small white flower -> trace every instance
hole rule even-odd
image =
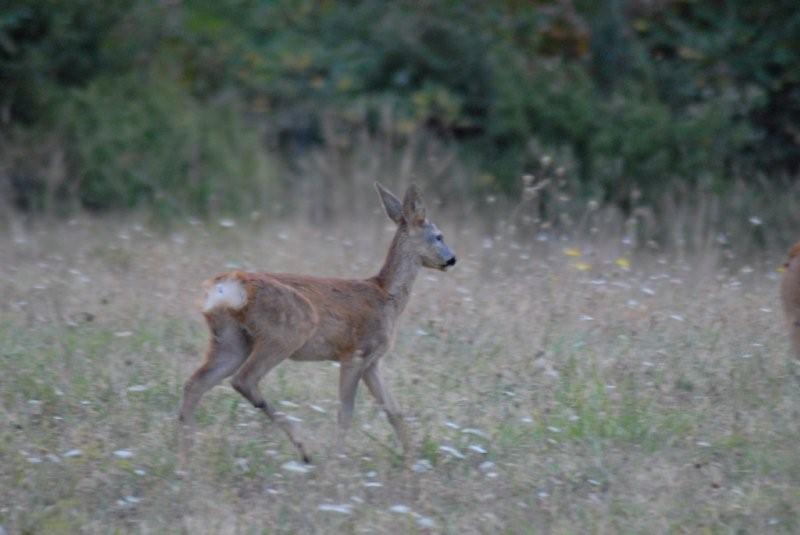
[[[430,461],[426,459],[421,459],[417,461],[412,465],[412,470],[417,473],[422,473],[428,471],[432,469],[432,465]]]
[[[421,527],[434,529],[436,526],[436,524],[431,518],[423,516],[424,515],[414,514],[417,524]]]
[[[119,458],[124,459],[130,458],[133,457],[133,453],[131,450],[125,449],[121,449],[113,452],[113,455]]]
[[[308,465],[299,463],[299,462],[293,460],[282,464],[281,467],[282,469],[290,472],[301,473],[308,473],[312,468]]]
[[[488,451],[481,446],[477,444],[470,444],[467,448],[471,450],[481,454],[486,454],[487,452]]]
[[[322,504],[318,506],[318,511],[333,512],[349,515],[352,514],[352,504],[347,503],[343,504]]]
[[[460,459],[464,459],[465,457],[460,451],[453,447],[445,445],[439,446],[439,450],[449,454],[454,457]]]
[[[407,506],[401,504],[397,504],[390,507],[388,511],[400,514],[407,514],[411,513],[411,509]]]

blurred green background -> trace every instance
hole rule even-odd
[[[292,211],[301,199],[316,199],[308,210],[318,221],[337,217],[336,193],[368,180],[419,181],[443,198],[481,206],[486,199],[521,200],[527,173],[536,181],[546,175],[574,198],[631,213],[646,206],[657,220],[670,214],[664,198],[695,203],[698,195],[723,200],[718,213],[748,213],[755,206],[766,207],[758,223],[794,222],[800,171],[800,1],[607,0],[500,1],[152,0],[6,0],[0,10],[0,187],[10,206],[31,213],[142,208],[167,216]]]

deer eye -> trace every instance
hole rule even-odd
[[[440,234],[438,234],[435,238],[435,240],[439,242],[443,241],[443,236]]]

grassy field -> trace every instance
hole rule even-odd
[[[361,387],[346,459],[334,456],[337,370],[331,363],[284,363],[261,383],[267,398],[294,417],[316,463],[305,471],[284,435],[225,384],[213,389],[200,404],[194,456],[188,476],[177,477],[176,413],[183,381],[198,364],[207,336],[198,307],[202,280],[229,267],[343,276],[368,276],[377,271],[392,234],[378,213],[366,222],[322,230],[287,224],[186,224],[172,232],[156,232],[129,221],[83,220],[4,234],[0,247],[0,533],[146,532],[235,533],[744,533],[799,532],[800,519],[800,366],[789,358],[777,296],[779,256],[721,261],[719,255],[631,254],[619,240],[578,243],[555,241],[518,242],[439,222],[460,263],[451,273],[423,271],[384,366],[387,382],[411,421],[417,449],[413,469],[403,471],[389,423]]]

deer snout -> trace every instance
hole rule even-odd
[[[456,263],[456,258],[457,257],[453,256],[445,263],[445,266],[448,267],[454,266]]]

